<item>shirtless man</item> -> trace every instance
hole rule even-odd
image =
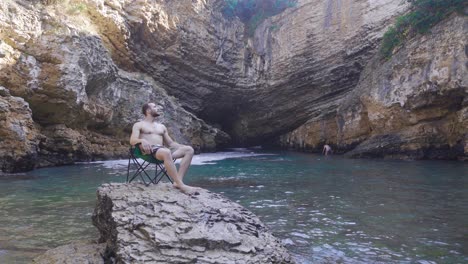
[[[331,148],[327,143],[326,145],[324,145],[322,153],[323,154],[326,156],[329,154],[332,154],[333,152]]]
[[[173,179],[174,183],[173,186],[187,193],[194,193],[198,188],[189,186],[183,183],[183,179],[190,165],[194,152],[193,148],[189,146],[179,144],[172,140],[168,133],[167,129],[163,124],[156,122],[156,118],[160,115],[161,107],[156,105],[155,103],[145,103],[142,108],[142,113],[146,116],[143,120],[134,124],[130,140],[131,145],[141,144],[140,147],[144,154],[152,154],[157,160],[162,160],[169,176]],[[173,160],[174,159],[182,158],[178,172]],[[164,147],[164,143],[165,143],[169,148]]]

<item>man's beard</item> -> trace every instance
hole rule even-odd
[[[152,117],[156,117],[160,116],[160,114],[156,112],[151,112]]]

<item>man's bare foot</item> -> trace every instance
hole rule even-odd
[[[197,192],[201,189],[197,187],[193,187],[188,185],[183,184],[181,185],[175,183],[174,182],[173,187],[178,189],[182,191],[183,193],[190,194],[199,194],[199,192]]]

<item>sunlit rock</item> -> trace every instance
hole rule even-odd
[[[266,226],[250,211],[220,195],[201,189],[198,195],[190,196],[179,191],[168,184],[160,184],[147,187],[141,184],[104,184],[97,191],[98,200],[93,217],[93,222],[101,234],[100,242],[107,242],[107,258],[111,258],[119,263],[134,263],[145,262],[168,263],[294,263],[293,259],[277,238],[273,237]]]
[[[388,62],[375,62],[371,60],[378,50],[383,33],[409,6],[398,1],[388,0],[365,1],[299,0],[296,5],[266,19],[252,31],[237,18],[229,19],[222,15],[222,0],[139,1],[129,0],[102,0],[72,1],[38,0],[34,1],[0,1],[0,85],[8,88],[12,96],[23,98],[30,106],[33,122],[42,136],[29,144],[39,145],[37,167],[87,160],[122,157],[126,154],[131,125],[140,118],[140,106],[150,100],[163,104],[165,114],[162,119],[176,140],[202,150],[213,150],[228,143],[257,145],[275,143],[282,134],[281,145],[316,152],[327,142],[341,152],[349,151],[371,137],[397,132],[403,145],[399,150],[405,158],[407,149],[417,154],[409,156],[443,158],[460,157],[458,148],[467,148],[466,140],[461,135],[466,123],[459,101],[465,102],[464,82],[457,84],[462,88],[449,90],[436,87],[452,87],[460,74],[466,76],[466,69],[455,58],[467,57],[449,45],[430,46],[431,40],[441,44],[467,34],[465,28],[455,25],[455,31],[446,23],[439,27],[440,38],[425,36],[406,45]],[[413,130],[427,130],[428,120],[445,119],[450,113],[454,115],[434,135],[422,140],[429,143],[410,143],[408,125]],[[54,145],[63,139],[72,147],[60,151]],[[381,82],[377,86],[366,80],[378,74]],[[437,138],[436,134],[444,134],[456,126],[454,135]],[[448,149],[434,154],[425,154],[423,149]],[[441,106],[441,102],[454,99],[453,106]],[[73,136],[65,137],[63,131],[73,131]],[[428,67],[419,69],[415,66],[420,62]],[[362,86],[373,86],[372,91],[363,90]],[[383,95],[388,87],[392,94]],[[72,152],[64,159],[64,151]]]
[[[30,2],[2,1],[0,5],[0,67],[0,84],[8,88],[11,94],[24,99],[32,110],[32,122],[42,136],[24,144],[38,145],[36,159],[32,159],[28,166],[19,165],[20,161],[15,158],[2,160],[10,170],[25,170],[40,166],[67,164],[77,161],[82,161],[123,157],[127,155],[129,138],[132,124],[142,118],[141,107],[146,102],[153,101],[163,105],[165,114],[161,119],[168,127],[172,137],[181,143],[193,145],[195,149],[212,150],[229,141],[229,136],[218,128],[209,125],[199,118],[183,109],[178,100],[170,96],[162,87],[161,82],[143,71],[137,72],[132,61],[136,54],[128,55],[128,35],[125,21],[130,18],[125,15],[113,12],[99,1],[34,1]],[[20,131],[14,125],[11,131]],[[150,7],[151,12],[157,12]],[[16,122],[23,122],[20,118]]]
[[[346,154],[351,157],[366,157],[428,159],[466,159],[468,154],[466,150],[468,125],[466,114],[467,110],[468,74],[466,63],[466,17],[455,14],[433,28],[430,34],[417,36],[410,40],[387,61],[383,61],[379,56],[375,56],[363,72],[358,85],[341,103],[333,114],[312,120],[282,138],[283,144],[303,149],[318,150],[325,142],[334,145],[338,151],[353,150]]]

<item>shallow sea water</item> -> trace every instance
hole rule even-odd
[[[187,176],[187,183],[221,193],[254,212],[285,245],[300,263],[468,263],[468,163],[445,161],[410,161],[354,160],[336,156],[327,157],[291,152],[263,152],[256,150],[237,149],[231,152],[209,153],[196,156]],[[17,176],[0,176],[0,263],[30,263],[31,259],[48,249],[77,240],[97,239],[98,235],[90,220],[94,207],[97,187],[103,183],[125,181],[127,160],[120,160],[41,169]]]

